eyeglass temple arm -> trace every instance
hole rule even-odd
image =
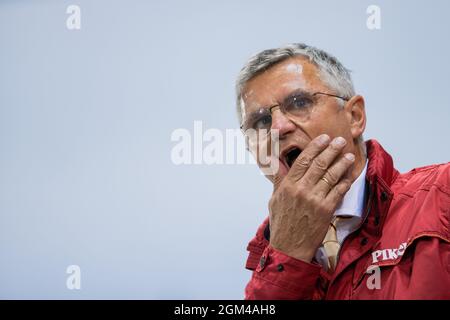
[[[329,96],[337,98],[339,98],[345,101],[349,101],[349,99],[341,96],[328,93],[318,92],[317,92],[312,95],[315,95],[320,94]]]

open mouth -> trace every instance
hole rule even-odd
[[[290,169],[295,161],[302,151],[302,150],[296,147],[295,147],[291,149],[285,154],[284,160],[288,167]]]

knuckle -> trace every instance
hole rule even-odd
[[[328,212],[329,210],[329,206],[323,201],[321,201],[317,206],[318,210],[321,212]]]
[[[295,195],[297,190],[296,190],[295,186],[291,184],[287,184],[284,188],[284,193],[288,195]]]
[[[348,180],[344,180],[346,181],[343,181],[338,185],[334,188],[334,192],[341,198],[344,197],[344,196],[350,188],[351,184]]]
[[[340,187],[342,186],[339,186],[335,188],[334,191],[337,195],[339,198],[343,198],[346,192],[346,190],[342,188]]]
[[[349,180],[351,179],[345,178],[342,180],[342,184],[345,191],[349,190],[351,186],[352,182]]]
[[[315,158],[313,162],[314,162],[314,166],[322,171],[326,170],[328,166],[327,165],[327,164],[325,160],[321,158]]]
[[[324,177],[333,185],[335,185],[338,181],[339,175],[333,170],[328,170]]]
[[[305,168],[307,168],[311,165],[312,159],[309,155],[304,155],[299,157],[296,162],[297,166]]]
[[[310,176],[306,176],[302,178],[302,182],[305,187],[303,188],[306,188],[306,186],[310,186],[313,185],[313,181],[314,181],[312,177]]]
[[[317,207],[321,207],[323,204],[323,199],[320,197],[316,195],[312,195],[311,198],[310,197],[312,203]]]
[[[296,191],[295,193],[297,197],[304,199],[306,199],[308,196],[307,188],[302,184],[301,184],[297,186]]]

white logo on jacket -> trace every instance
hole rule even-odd
[[[399,248],[378,250],[373,252],[372,253],[372,263],[376,263],[380,261],[393,260],[397,259],[398,257],[403,255],[407,245],[406,241],[399,246]]]

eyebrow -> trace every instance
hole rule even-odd
[[[283,103],[287,102],[287,101],[291,100],[296,97],[299,96],[303,95],[304,96],[310,96],[310,94],[304,90],[300,89],[297,89],[292,92],[286,97],[283,99]]]

